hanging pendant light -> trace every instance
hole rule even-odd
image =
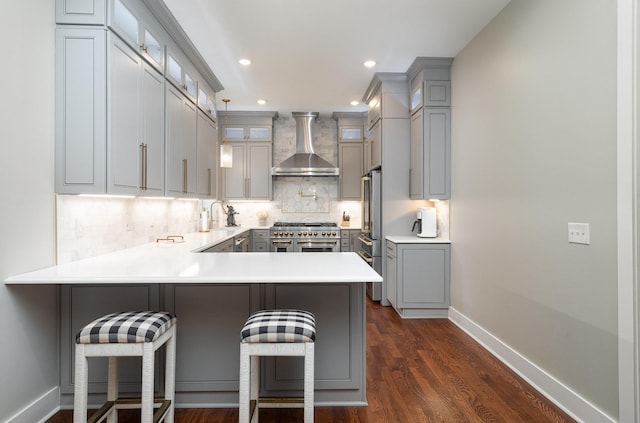
[[[228,115],[228,104],[230,101],[230,99],[221,99],[225,104],[225,125],[223,128],[223,142],[220,146],[220,166],[223,168],[228,168],[232,167],[233,159],[232,145],[228,141],[226,134],[226,130]]]

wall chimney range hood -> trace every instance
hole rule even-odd
[[[340,172],[338,168],[322,158],[315,153],[313,145],[313,127],[315,119],[318,117],[319,113],[315,112],[293,112],[292,115],[296,121],[296,153],[271,169],[271,175],[276,176],[338,176]]]

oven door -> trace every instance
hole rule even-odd
[[[271,239],[271,246],[270,251],[273,252],[293,252],[293,240],[291,239]]]
[[[301,252],[339,252],[340,248],[339,239],[297,239],[295,246],[294,251]]]

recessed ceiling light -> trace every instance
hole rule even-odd
[[[251,64],[251,60],[244,58],[243,58],[239,60],[239,63],[244,66],[247,66]]]
[[[360,102],[355,100],[353,101],[352,101],[349,103],[353,106],[356,106],[360,104]]]
[[[267,100],[263,99],[258,99],[257,102],[258,104],[263,105],[267,103]]]
[[[376,63],[374,60],[368,60],[364,62],[364,66],[368,68],[372,68],[373,67],[377,64]]]

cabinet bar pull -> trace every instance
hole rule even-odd
[[[148,146],[145,142],[144,147],[144,190],[146,191],[148,188]]]
[[[212,169],[210,168],[208,168],[208,195],[211,196],[212,194]]]
[[[139,47],[141,51],[142,51],[146,53],[148,52],[148,48],[147,47],[143,42]]]
[[[188,167],[187,159],[183,159],[183,193],[187,194],[187,180],[188,176],[187,165]]]

